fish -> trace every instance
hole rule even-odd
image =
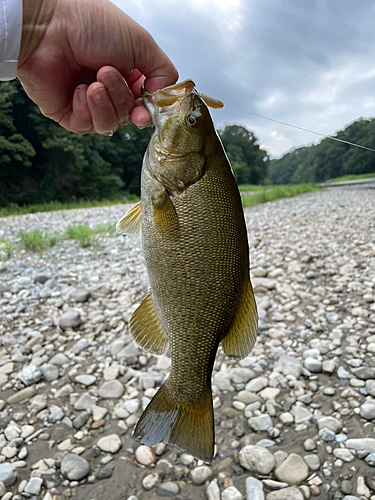
[[[128,234],[141,234],[143,251],[150,284],[149,292],[129,321],[129,331],[135,342],[147,352],[160,356],[170,348],[171,368],[169,376],[156,393],[142,414],[134,431],[133,438],[142,444],[152,446],[162,442],[171,444],[205,462],[211,463],[214,455],[214,418],[211,381],[215,357],[220,343],[224,352],[229,358],[242,359],[250,353],[255,343],[258,317],[249,271],[249,249],[246,226],[240,196],[229,161],[214,126],[208,107],[219,108],[223,106],[221,102],[197,91],[193,80],[189,79],[152,93],[142,89],[142,100],[151,117],[154,129],[142,163],[140,202],[130,209],[117,224],[118,231]]]

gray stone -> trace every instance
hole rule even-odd
[[[292,415],[293,414],[295,421],[296,424],[298,424],[309,421],[312,415],[308,409],[306,407],[298,405],[294,405],[291,410]]]
[[[139,349],[132,343],[126,345],[121,351],[117,353],[117,358],[123,358],[127,359],[135,357],[139,355],[140,353]]]
[[[33,495],[37,495],[40,493],[41,487],[43,483],[43,479],[38,477],[32,477],[28,482],[24,490],[25,493],[28,493]]]
[[[266,499],[267,500],[304,500],[304,498],[303,493],[298,489],[293,487],[290,487],[276,491],[271,492],[267,494]]]
[[[150,474],[146,475],[142,481],[142,485],[146,491],[150,490],[160,482],[161,478],[159,473],[158,472],[154,472]]]
[[[217,481],[217,479],[213,479],[208,486],[206,491],[207,499],[208,500],[220,500],[220,490]]]
[[[265,388],[265,381],[264,377],[258,377],[251,380],[247,383],[245,388],[246,390],[247,391],[256,393],[260,391]]]
[[[230,486],[222,491],[221,498],[223,500],[243,500],[243,497],[239,490],[235,487],[234,486]]]
[[[335,440],[335,433],[331,431],[331,430],[324,427],[319,431],[318,435],[321,437],[321,438],[323,441],[330,442]]]
[[[96,444],[97,444],[98,448],[105,452],[113,453],[113,454],[118,452],[120,448],[122,443],[120,437],[116,434],[112,434],[110,435],[104,436],[100,438],[99,439]]]
[[[74,300],[81,303],[85,302],[89,299],[90,295],[90,292],[86,290],[82,289],[77,289],[70,294],[70,297]]]
[[[61,472],[65,477],[71,481],[79,481],[86,477],[89,473],[90,468],[87,460],[80,456],[73,453],[70,453],[63,457],[61,461]]]
[[[318,425],[319,429],[326,428],[330,430],[336,434],[341,431],[342,427],[342,426],[341,422],[337,419],[333,417],[329,416],[321,417],[318,421]]]
[[[157,494],[160,496],[169,497],[173,497],[178,495],[179,493],[179,487],[177,483],[170,481],[169,482],[165,482],[163,483],[157,484]]]
[[[31,365],[24,366],[21,371],[19,375],[19,379],[27,386],[34,384],[38,382],[39,382],[42,377],[42,374],[40,370],[37,366],[30,364]]]
[[[375,379],[375,369],[367,367],[360,367],[358,368],[352,370],[352,371],[356,378],[358,378],[362,380]]]
[[[87,339],[85,338],[81,338],[71,347],[70,352],[72,352],[74,354],[78,354],[83,351],[85,351],[89,347],[91,346],[91,342]]]
[[[0,464],[0,480],[7,488],[7,486],[11,486],[16,482],[17,478],[17,472],[13,466],[9,464]]]
[[[275,471],[275,475],[278,480],[286,483],[290,485],[298,485],[308,477],[309,471],[307,466],[303,459],[298,455],[294,453],[289,455]]]
[[[80,374],[82,375],[77,375],[74,380],[84,386],[88,387],[92,385],[96,382],[96,377],[92,375]]]
[[[314,373],[318,373],[322,371],[322,362],[319,360],[315,358],[311,357],[307,357],[304,361],[304,365],[309,371]]]
[[[78,416],[74,418],[73,423],[73,427],[76,429],[80,429],[86,424],[90,417],[89,413],[86,411],[82,411]]]
[[[333,455],[337,458],[343,461],[348,462],[352,461],[355,458],[353,454],[348,449],[344,448],[337,448],[333,450]]]
[[[43,273],[39,273],[34,276],[34,282],[37,283],[43,284],[48,280],[50,279],[50,276]]]
[[[356,451],[362,451],[368,453],[375,453],[375,438],[358,438],[354,439],[348,439],[345,444],[348,449],[352,449]]]
[[[369,380],[366,380],[366,389],[369,395],[374,396],[375,396],[375,380],[371,379],[367,379]]]
[[[8,404],[15,404],[20,402],[24,400],[32,398],[36,393],[34,386],[31,386],[21,390],[7,398],[7,400],[6,400]]]
[[[236,384],[247,384],[247,382],[251,379],[255,377],[255,374],[251,369],[243,367],[235,367],[237,368],[232,368],[229,372],[229,377],[235,385]]]
[[[303,444],[305,450],[307,451],[311,451],[316,449],[316,444],[314,440],[310,438],[309,438],[305,440]]]
[[[337,365],[335,361],[331,359],[327,360],[323,360],[322,365],[322,371],[325,373],[333,374],[336,369]]]
[[[265,494],[264,496],[263,486],[262,482],[257,479],[253,477],[250,476],[246,478],[246,500],[265,500]]]
[[[0,483],[0,497],[2,497],[6,492],[6,488],[3,482],[1,480]],[[219,500],[220,500],[220,495],[218,499]]]
[[[74,404],[74,408],[77,410],[86,410],[94,405],[95,405],[96,401],[88,394],[84,392]]]
[[[364,418],[368,420],[370,420],[375,419],[375,400],[371,401],[368,401],[363,404],[360,408],[360,415]]]
[[[222,372],[218,372],[213,375],[213,384],[218,387],[221,391],[230,391],[230,392],[234,391],[234,389],[230,382],[229,377],[223,373]]]
[[[319,469],[320,467],[320,460],[318,455],[307,455],[303,457],[310,470],[315,471]]]
[[[297,379],[299,379],[302,373],[302,368],[301,364],[297,361],[286,361],[283,365],[283,374],[286,375],[292,375]]]
[[[346,379],[350,378],[350,372],[347,371],[344,367],[340,366],[337,371],[337,374],[338,378],[342,379]]]
[[[210,467],[206,466],[201,466],[194,468],[191,472],[191,476],[194,484],[198,485],[202,485],[203,484],[212,477],[213,473]]]
[[[108,380],[110,381],[105,381],[99,388],[98,392],[100,397],[104,399],[118,399],[123,395],[124,389],[123,384],[117,380]]]
[[[266,431],[274,426],[271,417],[267,414],[261,414],[261,415],[249,418],[248,422],[250,426],[253,430],[257,432],[260,431]]]
[[[75,328],[79,327],[82,323],[83,322],[79,311],[70,311],[61,316],[58,323],[60,328],[62,329],[71,328]]]
[[[59,371],[57,367],[55,365],[51,364],[45,364],[39,367],[39,368],[42,374],[43,379],[48,382],[50,382],[59,378]]]
[[[69,363],[69,359],[62,353],[58,353],[52,357],[49,362],[50,364],[60,366],[64,365],[68,363]]]
[[[275,466],[275,460],[273,454],[266,448],[260,446],[252,445],[248,445],[241,449],[238,456],[241,466],[248,470],[252,472],[257,472],[263,475],[267,475],[272,471]]]

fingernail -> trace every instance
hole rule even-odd
[[[152,125],[152,123],[150,122],[145,122],[141,123],[136,123],[136,125],[138,128],[139,129],[143,129],[148,127]]]
[[[96,103],[97,104],[100,106],[104,106],[107,102],[107,94],[105,90],[103,89],[97,89],[92,95],[92,97]]]
[[[117,74],[113,73],[111,73],[107,75],[106,84],[106,86],[109,91],[113,91],[114,90],[118,87],[120,83],[120,79]]]
[[[78,89],[77,90],[79,99],[82,104],[86,104],[87,102],[87,89],[84,87],[78,87]]]

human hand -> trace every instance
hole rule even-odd
[[[126,124],[132,121],[139,127],[147,126],[151,119],[139,96],[142,84],[151,92],[177,82],[178,74],[172,63],[146,30],[107,0],[23,0],[23,30],[17,75],[29,97],[38,105],[44,115],[56,121],[66,129],[81,134],[95,132],[105,135],[112,135],[117,129],[119,124]]]

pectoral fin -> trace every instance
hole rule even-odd
[[[256,304],[254,297],[251,283],[248,278],[243,289],[242,295],[233,320],[229,330],[225,336],[221,339],[223,350],[228,357],[240,359],[244,358],[251,352],[256,340],[256,334],[258,319]]]
[[[168,338],[154,305],[152,299],[151,290],[149,293],[131,317],[129,324],[129,329],[130,333],[137,344],[146,351],[156,355],[161,355],[167,350]]]
[[[163,190],[163,192],[153,197],[152,201],[153,205],[153,213],[154,221],[155,225],[160,232],[166,236],[177,236],[179,229],[179,225],[178,216],[175,208],[167,192]]]
[[[124,216],[119,221],[116,226],[116,231],[126,234],[131,234],[138,235],[140,234],[142,217],[142,211],[141,202],[139,202],[128,210]]]

